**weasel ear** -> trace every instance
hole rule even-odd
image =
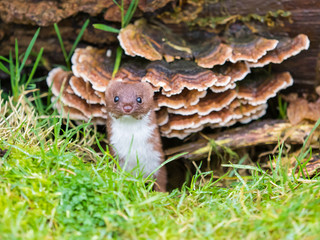
[[[150,83],[145,82],[141,82],[142,85],[143,83],[144,92],[145,90],[146,94],[148,94],[148,97],[149,95],[151,99],[154,95],[154,90],[151,85]]]
[[[109,81],[109,82],[106,88],[105,95],[105,99],[108,101],[109,98],[113,96],[110,95],[112,95],[111,93],[113,88],[114,88],[115,83],[116,85],[116,81],[112,81],[113,80]]]

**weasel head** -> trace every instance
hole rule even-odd
[[[143,82],[138,82],[134,83],[128,82],[110,81],[105,92],[107,111],[112,117],[119,118],[123,116],[131,116],[137,119],[140,119],[147,114],[154,108],[154,102],[153,95],[154,97],[154,92],[150,84]]]

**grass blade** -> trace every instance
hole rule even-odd
[[[126,27],[128,25],[132,18],[135,12],[139,2],[139,0],[134,0],[132,1],[131,1],[130,5],[124,17],[123,27]]]
[[[54,24],[54,28],[56,32],[60,45],[61,49],[65,59],[68,69],[70,69],[70,65],[67,59],[68,59],[68,56],[66,51],[64,45],[59,29],[58,25],[55,22]]]
[[[14,92],[16,88],[15,87],[14,83],[15,83],[14,65],[13,60],[12,53],[10,50],[9,57],[9,62],[10,76],[10,80],[11,84],[12,92]]]
[[[26,151],[19,147],[15,145],[13,145],[5,141],[2,142],[2,143],[8,146],[10,146],[10,147],[15,149],[22,153],[23,153],[29,157],[31,158],[40,159],[40,157],[36,155],[30,154]]]
[[[319,127],[320,123],[320,119],[318,119],[318,120],[310,132],[308,136],[304,142],[302,147],[301,152],[299,156],[299,157],[303,155],[304,154],[304,150],[308,141],[310,137],[317,128]]]
[[[249,191],[249,187],[248,186],[244,180],[239,173],[235,170],[235,172],[234,170],[235,174],[239,180],[246,189],[248,191]]]
[[[179,158],[184,155],[188,154],[188,152],[182,152],[184,153],[180,153],[169,158],[165,161],[162,163],[148,175],[146,179],[148,179],[157,171],[162,167],[168,163],[173,161]]]
[[[90,21],[88,18],[82,27],[81,30],[76,39],[69,53],[68,57],[68,61],[70,60],[73,53],[80,40],[83,35],[85,30],[86,30],[87,27],[90,22]]]
[[[309,151],[306,151],[305,153],[305,148],[308,141],[310,137],[317,128],[319,127],[320,123],[320,119],[318,119],[318,120],[315,124],[314,126],[305,140],[301,149],[301,151],[299,155],[296,159],[297,159],[297,162],[295,166],[292,171],[292,175],[296,181],[295,175],[294,175],[299,164],[300,163],[301,163],[304,158],[305,158]]]
[[[278,97],[278,102],[279,118],[282,119],[286,119],[287,117],[287,102],[284,102],[284,104],[280,95]]]
[[[10,62],[9,59],[6,58],[2,56],[0,56],[0,60],[4,61],[8,63]]]
[[[14,82],[13,82],[15,86],[15,90],[18,91],[18,88],[20,80],[20,74],[21,70],[19,70],[19,57],[18,42],[16,38],[15,40],[15,56],[16,60],[15,67],[15,77]]]
[[[117,48],[115,63],[112,75],[112,77],[113,79],[118,70],[119,69],[122,55],[122,48],[120,47]]]
[[[37,111],[40,115],[45,115],[45,108],[43,103],[42,102],[41,97],[39,93],[39,91],[35,92],[33,92],[33,95],[34,101]]]
[[[117,1],[115,0],[112,1],[115,3],[120,9],[121,7]]]
[[[41,59],[43,52],[43,48],[41,48],[39,54],[37,56],[36,60],[34,64],[31,72],[26,83],[25,84],[25,88],[26,90],[28,86],[32,79],[34,75],[38,65]]]
[[[120,31],[120,30],[106,25],[104,24],[93,24],[93,27],[97,29],[109,32],[115,33],[119,33]]]
[[[281,146],[279,140],[278,142],[278,147],[279,151],[278,156],[276,160],[276,167],[275,172],[276,176],[275,174],[274,177],[278,177],[281,170],[280,167],[281,157],[282,159],[282,154],[283,150],[284,142],[282,142]]]
[[[23,68],[26,62],[26,61],[28,58],[35,43],[40,31],[40,28],[37,29],[39,30],[37,30],[29,44],[27,49],[24,55],[24,57],[22,61],[21,65],[19,69],[19,71],[20,73]]]
[[[1,70],[7,74],[10,75],[10,71],[4,66],[5,65],[0,62],[0,70]]]
[[[121,25],[123,29],[124,25],[123,27],[124,19],[124,0],[121,0],[121,5],[120,9],[121,13]]]

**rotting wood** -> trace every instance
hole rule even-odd
[[[304,1],[296,0],[271,0],[267,1],[261,0],[245,0],[241,1],[227,0],[222,1],[208,1],[203,16],[210,16],[233,15],[237,14],[244,15],[255,13],[260,15],[264,15],[269,11],[273,11],[282,10],[291,12],[292,23],[286,21],[283,27],[279,26],[279,32],[286,32],[292,37],[300,33],[306,34],[310,39],[310,49],[294,57],[287,60],[282,64],[278,65],[276,64],[272,65],[273,70],[280,71],[290,71],[296,83],[290,91],[303,91],[314,87],[320,80],[318,67],[320,63],[318,56],[320,48],[319,42],[320,38],[320,1],[316,0],[308,0]],[[20,25],[8,19],[5,21],[0,19],[0,55],[4,56],[8,56],[10,49],[14,49],[15,38],[18,39],[20,52],[24,52],[28,45],[31,38],[40,24],[33,23],[38,26],[34,26],[30,24]],[[38,52],[41,47],[45,47],[44,53],[44,57],[48,59],[55,64],[63,64],[64,61],[57,38],[53,30],[52,21],[48,24],[49,34],[43,27],[33,50]],[[90,15],[86,13],[80,12],[79,14],[74,13],[59,23],[62,32],[65,25],[74,27],[74,29],[67,29],[62,35],[68,51],[73,43],[83,23]],[[111,43],[117,43],[115,34],[113,34],[90,30],[85,35],[79,46],[90,44],[101,47]],[[97,17],[90,17],[92,23],[97,23],[97,19],[104,20],[101,12]],[[0,2],[11,5],[18,1],[13,1],[6,0]],[[23,9],[19,9],[14,13],[18,15],[26,11]],[[156,15],[160,13],[157,11],[148,14],[148,16]],[[100,0],[90,1],[82,0],[91,4]],[[5,18],[6,8],[5,8],[1,17]],[[27,1],[38,3],[42,1],[34,1]],[[117,26],[114,22],[110,26]],[[147,2],[140,0],[141,4]],[[68,1],[55,1],[59,3]],[[166,1],[159,1],[165,3]]]
[[[295,144],[302,144],[311,131],[314,126],[314,124],[307,122],[302,123],[298,125],[293,125],[286,121],[280,120],[266,120],[257,122],[233,129],[218,133],[206,135],[207,138],[215,141],[215,144],[233,149],[238,149],[246,147],[250,147],[260,145],[276,144],[280,141],[284,140],[286,143]],[[200,140],[164,150],[167,158],[183,152],[188,152],[183,158],[191,160],[196,160],[205,159],[210,150],[210,143],[206,138],[201,138]],[[310,143],[320,147],[319,139],[320,137],[319,131],[317,131],[310,140]]]
[[[22,1],[20,0],[2,0],[0,3],[0,19],[7,23],[28,24],[42,26],[48,26],[61,21],[78,13],[83,12],[90,14],[90,16],[96,16],[101,13],[106,11],[105,19],[110,21],[121,21],[121,13],[113,0],[61,0],[57,1],[37,0]],[[147,1],[143,0],[138,2],[138,9],[144,12],[152,12],[164,6],[172,0],[155,0]],[[129,8],[131,0],[121,0],[125,9]],[[110,14],[112,17],[110,20]]]
[[[5,24],[0,22],[0,28],[4,33],[1,40],[1,31],[0,34],[0,56],[7,56],[10,51],[14,50],[15,43],[14,39],[18,39],[19,53],[24,52],[29,44],[37,29],[37,27],[27,25]],[[58,38],[53,26],[42,27],[32,52],[38,52],[43,46],[44,50],[44,57],[50,65],[59,64],[64,64],[64,60],[61,48],[59,43]],[[95,44],[103,46],[116,42],[116,34],[94,29],[92,25],[93,21],[91,18],[91,20],[89,25],[85,31],[79,46],[79,47],[89,44]],[[68,19],[63,21],[59,25],[59,30],[62,37],[67,52],[69,52],[77,37],[85,21],[85,20]],[[48,66],[48,70],[52,68],[52,66]],[[82,43],[86,41],[86,44]]]

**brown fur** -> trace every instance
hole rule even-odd
[[[110,143],[111,129],[111,123],[112,119],[110,115],[117,119],[125,115],[130,115],[137,119],[141,119],[144,116],[151,111],[150,116],[151,120],[151,124],[157,124],[156,120],[156,116],[154,110],[154,102],[153,97],[154,93],[152,87],[147,83],[140,82],[136,83],[120,82],[115,81],[111,81],[108,86],[106,93],[106,104],[108,112],[107,127],[108,135],[108,139]],[[153,133],[149,140],[152,145],[154,150],[160,153],[161,157],[161,164],[164,160],[164,156],[159,129],[156,127]],[[155,190],[160,191],[166,191],[167,175],[165,167],[163,167],[158,170],[157,177],[155,188]],[[132,111],[128,112],[124,111],[124,106],[129,106],[128,105],[132,107]],[[136,102],[138,97],[140,97],[142,101],[141,103]],[[119,97],[119,102],[114,102],[115,97]],[[112,148],[112,153],[115,154],[114,150]],[[120,159],[120,161],[124,161],[124,159]]]

